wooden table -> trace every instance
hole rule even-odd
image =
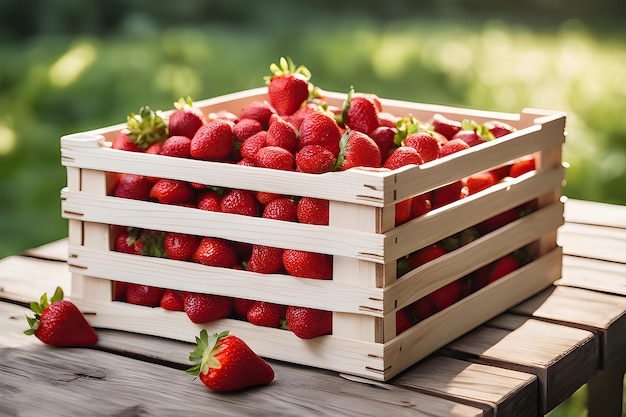
[[[566,223],[559,232],[559,241],[565,251],[563,276],[555,285],[460,338],[385,384],[328,371],[271,361],[277,377],[270,385],[233,393],[220,394],[211,392],[184,372],[192,345],[172,340],[108,330],[98,330],[100,341],[94,348],[85,349],[49,347],[22,333],[26,326],[27,303],[60,285],[69,293],[70,276],[66,263],[66,240],[58,241],[0,261],[0,416],[62,415],[67,416],[240,416],[244,415],[299,416],[339,415],[360,416],[533,416],[546,414],[583,385],[588,384],[590,416],[622,416],[623,375],[626,369],[626,207],[571,200],[566,203]]]

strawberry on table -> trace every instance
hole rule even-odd
[[[260,357],[241,339],[233,335],[229,335],[229,330],[209,336],[204,328],[196,339],[197,347],[189,356],[190,361],[197,364],[185,371],[192,375],[198,376],[205,386],[212,390],[219,392],[237,390],[254,386],[269,384],[274,378],[274,372],[270,365]]]
[[[298,337],[302,339],[310,339],[327,334],[332,333],[332,312],[313,308],[294,306],[289,306],[286,311],[286,323],[289,329]]]
[[[306,67],[300,66],[296,67],[293,61],[288,57],[280,57],[279,64],[271,63],[270,70],[272,75],[265,77],[268,87],[268,99],[269,103],[276,111],[279,116],[286,116],[292,114],[298,110],[309,97],[309,81],[311,77],[311,73]]]
[[[64,295],[61,288],[57,287],[53,296],[49,300],[47,293],[42,295],[38,303],[33,301],[30,305],[31,310],[35,313],[34,317],[26,317],[30,328],[23,332],[27,335],[34,335],[45,344],[56,346],[72,346],[76,347],[89,346],[97,344],[98,336],[77,307],[71,302],[67,300],[63,300]]]

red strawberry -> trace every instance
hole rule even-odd
[[[433,304],[427,297],[423,297],[410,305],[408,307],[417,320],[424,320],[437,312],[437,308]]]
[[[457,138],[448,141],[441,146],[439,153],[439,158],[442,158],[457,152],[458,152],[471,148],[463,139]]]
[[[118,281],[114,281],[114,301],[125,301],[127,287],[127,283],[125,282]]]
[[[398,335],[412,326],[412,322],[411,322],[409,310],[406,309],[396,310],[396,335]]]
[[[296,156],[295,162],[297,171],[314,174],[318,174],[331,171],[332,168],[336,161],[335,155],[330,151],[320,145],[306,145],[300,149]]]
[[[295,202],[291,199],[284,197],[280,197],[270,201],[266,204],[263,210],[262,217],[270,219],[286,221],[297,221],[297,206]]]
[[[395,226],[398,226],[407,222],[412,219],[411,213],[412,207],[412,198],[410,198],[397,202],[394,207],[395,211]]]
[[[140,114],[130,113],[127,118],[128,138],[141,149],[147,149],[152,143],[164,141],[168,136],[168,128],[162,117],[151,109],[149,106],[142,106],[139,113]]]
[[[396,116],[391,113],[382,111],[379,111],[377,117],[378,115],[378,122],[381,127],[395,128],[397,123],[400,118]]]
[[[456,302],[461,299],[462,293],[462,289],[463,285],[461,280],[456,280],[442,287],[427,295],[428,300],[439,310],[443,310]]]
[[[351,90],[344,105],[343,120],[346,125],[351,129],[367,134],[371,133],[379,126],[378,117],[378,113],[380,110],[380,105],[375,96],[355,93]]]
[[[309,197],[302,197],[299,201],[297,207],[297,218],[300,223],[319,225],[329,225],[329,200]]]
[[[333,117],[326,113],[317,110],[308,114],[302,121],[299,131],[300,135],[298,139],[298,149],[302,149],[308,145],[318,145],[324,147],[336,157],[339,153],[339,143],[341,139],[341,131],[339,126]]]
[[[478,224],[477,228],[481,234],[486,234],[503,226],[516,220],[520,217],[519,213],[514,209],[509,209],[494,216]]]
[[[263,130],[263,124],[257,120],[249,118],[243,118],[238,121],[232,128],[232,130],[237,142],[242,142],[249,137]]]
[[[186,136],[179,136],[171,136],[163,142],[159,154],[161,155],[174,157],[187,158],[191,157],[190,149],[191,145],[191,139]]]
[[[269,125],[269,121],[271,116],[277,112],[273,109],[269,103],[265,101],[254,101],[244,106],[241,111],[239,115],[240,119],[252,119],[256,120],[261,123],[265,130]]]
[[[217,119],[202,126],[195,134],[192,138],[190,152],[192,157],[198,159],[213,160],[222,161],[227,159],[233,150],[234,144],[234,137],[232,129],[232,123],[222,119]]]
[[[495,138],[494,136],[484,124],[480,124],[480,125],[473,121],[468,119],[462,120],[462,129],[453,136],[451,140],[457,139],[461,139],[471,147],[478,145]]]
[[[268,146],[277,146],[285,149],[293,154],[296,150],[298,146],[297,132],[293,125],[284,119],[278,116],[276,116],[274,120],[270,122],[270,125],[267,131],[266,144]]]
[[[175,260],[190,260],[200,243],[200,239],[196,236],[188,234],[178,233],[173,232],[166,235],[164,241],[164,245],[168,258]]]
[[[451,139],[457,132],[461,130],[461,121],[453,120],[440,114],[434,114],[430,122],[432,124],[434,131],[439,133],[448,139]]]
[[[277,328],[281,326],[281,322],[285,317],[287,306],[278,304],[260,301],[256,301],[250,308],[247,313],[247,320],[254,325]]]
[[[296,277],[318,279],[326,280],[332,278],[332,256],[324,254],[306,251],[294,250],[290,249],[283,252],[283,264],[287,272],[291,275]]]
[[[336,165],[342,171],[355,167],[380,167],[381,163],[381,157],[380,150],[374,141],[370,137],[363,133],[352,130],[345,133],[342,138],[340,147],[341,149]]]
[[[234,309],[238,316],[242,318],[247,319],[247,313],[250,308],[256,301],[248,299],[240,298],[233,298],[233,305]]]
[[[535,159],[532,157],[528,157],[520,160],[511,165],[509,172],[509,176],[515,178],[520,176],[528,172],[532,171],[536,169]]]
[[[193,323],[200,324],[206,323],[228,317],[232,309],[232,299],[226,296],[203,294],[192,292],[183,292],[182,294],[184,305],[184,310],[188,317]]]
[[[517,130],[512,126],[506,123],[499,121],[495,121],[490,121],[485,123],[485,125],[489,131],[493,134],[495,138],[499,138]]]
[[[168,122],[169,136],[185,136],[189,138],[193,137],[197,131],[205,122],[204,116],[201,110],[193,107],[193,103],[190,97],[184,98],[181,97],[174,105],[176,109],[170,114]]]
[[[439,156],[440,145],[433,135],[427,132],[418,132],[414,133],[408,134],[404,140],[404,145],[415,148],[422,158],[424,162],[429,162],[438,158]]]
[[[200,337],[196,337],[197,348],[189,356],[190,362],[200,362],[185,372],[198,376],[205,386],[214,391],[228,391],[237,390],[253,386],[268,384],[274,379],[274,372],[270,365],[260,357],[242,340],[226,331],[219,334],[215,333],[209,337],[207,332],[204,328],[200,333]]]
[[[302,339],[311,339],[323,335],[332,333],[332,312],[328,311],[311,308],[294,306],[288,306],[286,313],[286,322],[290,330],[298,337]]]
[[[30,328],[23,332],[27,335],[34,335],[45,344],[56,346],[90,346],[97,343],[98,336],[77,307],[71,302],[63,299],[64,294],[61,288],[58,287],[50,300],[47,294],[43,294],[40,299],[39,303],[35,302],[30,303],[31,310],[35,313],[34,317],[26,317]]]
[[[210,237],[203,237],[201,240],[192,257],[194,261],[204,265],[230,268],[236,265],[238,261],[238,256],[231,242],[223,239]]]
[[[453,141],[456,139],[460,139],[464,142],[471,147],[481,144],[485,142],[478,133],[473,130],[461,130],[454,135],[450,140]]]
[[[432,191],[433,198],[432,203],[433,209],[442,207],[460,199],[463,186],[462,180],[458,180],[439,188]]]
[[[120,175],[117,185],[113,194],[116,197],[133,199],[138,200],[148,200],[153,183],[145,176],[125,173]]]
[[[196,208],[203,210],[217,212],[221,212],[221,205],[222,197],[218,191],[212,190],[207,190],[201,194],[198,198],[196,202]]]
[[[488,276],[488,283],[491,283],[503,277],[516,270],[521,266],[519,262],[513,255],[508,255],[494,262],[491,268],[490,272]]]
[[[380,126],[374,130],[369,135],[379,147],[382,159],[385,160],[390,152],[394,146],[394,140],[396,132],[396,129],[386,126]]]
[[[426,192],[426,193],[413,197],[411,205],[411,218],[416,218],[430,211],[432,207],[431,198],[432,200],[431,192]]]
[[[402,146],[393,150],[393,151],[387,158],[384,162],[383,167],[392,170],[408,165],[414,164],[415,165],[420,165],[424,162],[421,156],[415,148],[407,146]]]
[[[164,289],[148,285],[132,283],[128,283],[126,293],[126,302],[133,304],[151,307],[159,306],[162,295],[163,295]]]
[[[288,171],[293,171],[295,168],[295,157],[291,152],[281,147],[275,146],[265,146],[258,151],[255,157],[256,166],[264,168]]]
[[[150,198],[155,199],[164,204],[175,204],[186,203],[192,201],[195,195],[194,190],[188,182],[170,179],[159,179],[150,190]]]
[[[260,131],[243,141],[239,150],[241,157],[245,160],[249,160],[254,161],[257,153],[259,150],[267,145],[266,141],[267,137],[267,131]]]
[[[471,195],[481,191],[490,187],[496,183],[496,180],[493,174],[489,171],[484,171],[486,172],[477,173],[470,176],[465,179],[465,184],[468,189],[468,194]]]
[[[227,213],[243,215],[254,217],[260,215],[260,208],[255,196],[252,191],[238,189],[234,189],[229,191],[226,195],[224,195],[221,201],[220,206],[222,212]]]
[[[160,301],[160,307],[166,310],[173,311],[184,311],[184,304],[181,292],[174,290],[170,289],[166,289],[163,294]]]
[[[307,68],[303,66],[296,67],[290,58],[281,57],[278,65],[274,63],[269,67],[273,75],[266,77],[266,81],[268,84],[268,99],[270,104],[276,111],[278,115],[282,116],[291,115],[302,106],[309,96],[309,81],[311,74]]]
[[[142,250],[141,245],[136,245],[136,236],[131,235],[128,231],[122,231],[117,237],[115,241],[114,248],[115,251],[125,253],[138,255],[142,255]]]
[[[271,201],[275,199],[280,197],[284,197],[283,195],[275,193],[267,192],[257,191],[254,193],[255,197],[260,204],[265,205]]]
[[[277,273],[283,269],[283,254],[284,250],[281,248],[272,247],[268,246],[256,244],[252,246],[252,250],[247,268],[248,271],[265,274]]]
[[[438,244],[432,244],[410,254],[407,259],[407,263],[410,268],[416,268],[421,266],[437,258],[446,254],[446,250],[442,246]]]
[[[112,143],[112,148],[115,149],[134,152],[142,152],[145,150],[138,147],[137,144],[131,141],[128,136],[131,132],[127,129],[123,129],[116,137]]]

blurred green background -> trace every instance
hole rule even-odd
[[[62,135],[124,122],[127,114],[145,104],[167,110],[178,97],[189,95],[196,100],[262,85],[270,64],[285,54],[312,70],[314,83],[327,90],[346,91],[351,87],[384,97],[518,113],[524,106],[568,111],[568,135],[563,158],[569,163],[565,196],[626,205],[626,4],[621,0],[533,0],[522,2],[439,0],[413,1],[319,0],[315,2],[220,0],[182,0],[162,4],[146,0],[36,0],[30,1],[0,0],[0,258],[67,236],[67,224],[60,216],[59,190],[66,184],[65,171],[60,162],[59,139]],[[553,412],[554,416],[586,414],[579,395]]]

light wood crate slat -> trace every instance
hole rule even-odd
[[[566,208],[566,216],[569,223],[575,223],[602,226],[624,229],[626,229],[626,218],[623,214],[623,207],[618,205],[603,203],[580,200],[575,200],[569,199]]]
[[[619,263],[580,257],[574,256],[564,256],[563,260],[564,270],[563,276],[554,284],[588,289],[626,296],[626,274],[624,274],[624,265]]]
[[[609,227],[600,227],[582,224],[569,223],[558,231],[558,239],[561,245],[566,247],[566,254],[626,264],[626,229],[622,229]]]

